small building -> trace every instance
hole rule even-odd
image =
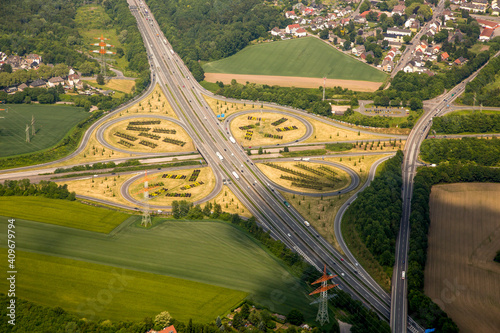
[[[278,27],[274,27],[271,31],[271,35],[275,36],[279,36],[281,31]]]
[[[332,114],[337,115],[344,115],[345,113],[350,107],[349,105],[331,105],[331,110]]]
[[[462,57],[460,57],[454,61],[454,64],[461,65],[465,63],[468,60]]]
[[[25,90],[25,89],[29,87],[24,83],[23,83],[17,87],[19,92],[20,90],[21,92]]]
[[[443,52],[441,55],[441,59],[442,61],[446,61],[449,57],[449,54],[447,52]]]
[[[31,89],[32,88],[45,87],[47,83],[43,80],[39,79],[34,81],[30,84]]]
[[[55,77],[53,77],[48,80],[47,85],[49,87],[54,87],[60,84],[64,84],[64,80],[59,76]]]
[[[305,37],[307,34],[306,30],[304,28],[300,28],[295,31],[295,35],[298,37]]]
[[[295,33],[295,31],[301,28],[299,24],[292,24],[287,26],[285,31],[287,32],[285,33],[291,34]]]
[[[387,34],[392,34],[400,36],[411,36],[412,33],[411,30],[407,29],[393,28],[387,28]]]
[[[487,42],[488,41],[493,37],[494,31],[495,30],[488,28],[484,28],[479,37],[479,40],[483,42]]]

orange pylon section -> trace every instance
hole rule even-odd
[[[334,275],[328,275],[326,272],[326,264],[324,268],[323,276],[318,279],[312,283],[311,283],[312,285],[326,281],[333,278],[337,276],[338,275],[332,276]]]
[[[90,45],[94,46],[98,46],[101,48],[98,50],[94,50],[91,52],[102,54],[100,55],[109,54],[115,54],[117,53],[110,51],[108,51],[104,48],[109,47],[113,47],[115,46],[104,42],[107,40],[109,40],[108,38],[104,38],[102,34],[101,37],[97,37],[93,38],[96,39],[100,40],[100,42],[91,44]]]
[[[334,284],[336,285],[331,285],[321,286],[319,287],[315,290],[308,295],[311,295],[323,292],[329,290],[338,286],[338,284]]]

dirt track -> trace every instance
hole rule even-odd
[[[500,325],[500,264],[494,262],[493,258],[500,247],[500,208],[497,201],[500,196],[500,184],[484,183],[438,185],[432,188],[430,207],[431,219],[427,264],[425,270],[425,293],[435,301],[458,325],[461,333],[484,332],[497,332]]]
[[[247,82],[262,84],[266,84],[271,86],[275,85],[287,87],[312,88],[318,88],[319,86],[323,86],[323,78],[292,77],[286,76],[249,75],[213,73],[205,73],[205,80],[211,82],[221,81],[225,84],[230,84],[232,79],[234,79],[239,83],[243,84]],[[381,86],[381,82],[360,81],[352,80],[346,80],[326,79],[326,86],[329,87],[341,86],[343,88],[347,88],[355,91],[370,92],[376,91]]]

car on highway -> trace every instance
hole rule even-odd
[[[288,233],[288,237],[291,237],[291,235],[292,234]]]
[[[343,257],[342,259],[341,257],[341,261],[344,261]]]

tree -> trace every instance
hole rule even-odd
[[[369,1],[367,0],[366,0],[362,2],[359,8],[359,12],[362,13],[370,9],[371,5]]]
[[[409,44],[412,38],[411,36],[406,35],[403,37],[403,41],[407,44]]]
[[[177,219],[181,218],[181,216],[179,206],[179,202],[177,201],[173,201],[172,204],[172,214],[175,219]]]
[[[104,76],[102,74],[98,74],[96,78],[96,80],[97,84],[102,85],[106,84],[105,83]]]
[[[243,318],[243,319],[247,320],[249,316],[250,312],[250,308],[247,303],[244,303],[242,307],[240,312]]]
[[[259,147],[258,152],[259,155],[262,155],[263,153],[263,148],[261,147]]]
[[[284,148],[284,152],[289,152],[289,150],[288,146],[285,146]]]
[[[235,329],[238,329],[243,326],[244,322],[241,313],[236,313],[233,318],[232,325]]]
[[[366,61],[368,64],[372,64],[374,60],[374,57],[370,54],[369,53],[366,57]]]
[[[171,315],[166,311],[164,311],[155,316],[154,322],[155,326],[160,327],[159,329],[163,329],[164,327],[169,326],[172,319]]]
[[[297,309],[293,309],[288,313],[287,317],[287,321],[293,325],[300,326],[304,321],[304,317],[302,313],[298,310]]]
[[[325,40],[328,39],[329,34],[328,29],[323,29],[319,34],[319,36],[320,38]]]
[[[422,101],[419,99],[415,97],[414,97],[410,99],[409,104],[410,108],[413,110],[415,110],[422,109],[423,105]]]
[[[10,73],[12,73],[12,66],[10,64],[4,63],[1,68],[1,72]]]
[[[219,315],[216,319],[216,323],[217,327],[218,327],[220,328],[222,324],[220,316]]]
[[[346,50],[346,51],[350,49],[351,43],[349,40],[346,40],[344,43],[343,48],[344,46],[344,50]]]

